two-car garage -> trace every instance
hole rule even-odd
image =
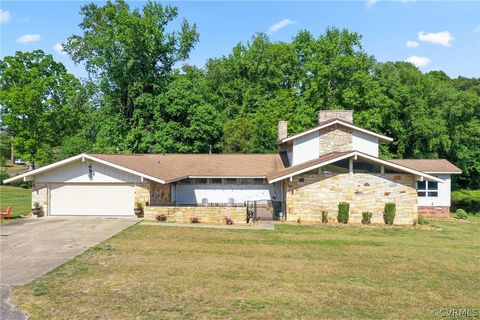
[[[134,185],[126,183],[98,183],[94,184],[90,183],[73,183],[69,184],[63,183],[52,183],[49,185],[50,195],[50,205],[49,214],[52,216],[64,216],[68,215],[77,216],[90,216],[94,215],[103,216],[132,216],[134,211]]]

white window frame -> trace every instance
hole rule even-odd
[[[439,191],[438,186],[438,182],[423,180],[425,181],[417,181],[416,187],[417,191],[417,196],[423,198],[438,198],[438,193]],[[423,188],[419,188],[419,183],[420,183],[423,182],[425,183],[425,187]],[[429,186],[429,184],[436,184],[436,188],[435,189],[431,189]],[[422,192],[426,194],[422,196],[418,193]],[[429,195],[429,193],[436,193],[436,195]]]

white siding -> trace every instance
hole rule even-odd
[[[353,130],[352,139],[352,146],[353,150],[359,151],[372,156],[377,157],[379,153],[378,150],[379,145],[378,138],[371,136],[359,131]]]
[[[229,198],[233,198],[235,203],[242,203],[248,200],[268,200],[281,201],[282,197],[280,182],[273,184],[247,184],[243,185],[227,184],[177,184],[174,191],[175,197],[175,201],[179,204],[191,204],[202,203],[202,199],[207,198],[209,203],[228,203]]]
[[[450,206],[451,202],[451,175],[435,175],[436,176],[447,181],[443,183],[438,183],[438,197],[418,197],[418,206]]]
[[[132,182],[140,182],[141,178],[137,176],[97,162],[92,161],[90,164],[92,166],[93,174],[92,180],[89,176],[89,165],[87,161],[83,162],[80,159],[79,161],[60,167],[55,168],[51,170],[38,175],[35,178],[35,182],[58,182],[81,183],[109,183]]]
[[[291,165],[296,165],[319,157],[319,135],[318,130],[309,134],[305,135],[293,140],[293,152]]]

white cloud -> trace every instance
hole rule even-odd
[[[406,46],[410,48],[417,48],[419,45],[419,43],[414,41],[409,40],[406,42]]]
[[[295,24],[297,22],[290,20],[292,19],[284,19],[270,26],[268,30],[268,34],[271,34],[289,25]]]
[[[26,34],[21,36],[20,36],[16,41],[20,43],[24,43],[33,42],[40,40],[40,35],[38,34]]]
[[[418,33],[418,40],[424,42],[429,42],[433,44],[438,44],[443,46],[447,46],[447,47],[451,45],[450,42],[454,40],[454,38],[450,33],[449,31],[445,31],[436,33],[426,33],[422,31]]]
[[[58,54],[62,55],[66,55],[67,53],[65,52],[61,43],[57,43],[53,46],[54,52],[55,50]]]
[[[472,31],[475,32],[480,32],[480,26],[478,26]]]
[[[412,55],[408,59],[404,60],[413,64],[418,67],[422,67],[425,66],[431,62],[431,61],[429,58]]]
[[[6,23],[10,21],[11,19],[11,15],[10,11],[6,10],[0,10],[0,23]]]

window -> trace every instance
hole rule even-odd
[[[332,173],[348,173],[349,171],[349,163],[348,159],[344,159],[322,167],[322,172],[327,174]]]
[[[208,178],[194,178],[196,179],[192,179],[192,183],[195,184],[206,184],[208,180],[206,179]]]
[[[235,184],[237,183],[237,179],[235,178],[225,178],[224,181],[225,184]]]
[[[420,197],[438,197],[438,184],[437,182],[429,181],[418,181],[417,184],[417,195]]]
[[[353,172],[356,173],[380,173],[381,171],[380,166],[377,164],[372,163],[359,160],[354,160],[353,163]]]
[[[211,181],[212,184],[220,184],[222,183],[222,179],[220,178],[212,178]]]
[[[241,178],[240,180],[240,184],[249,184],[251,183],[251,179],[245,178]]]
[[[265,183],[265,179],[261,178],[254,178],[253,181],[254,184],[263,184]]]

